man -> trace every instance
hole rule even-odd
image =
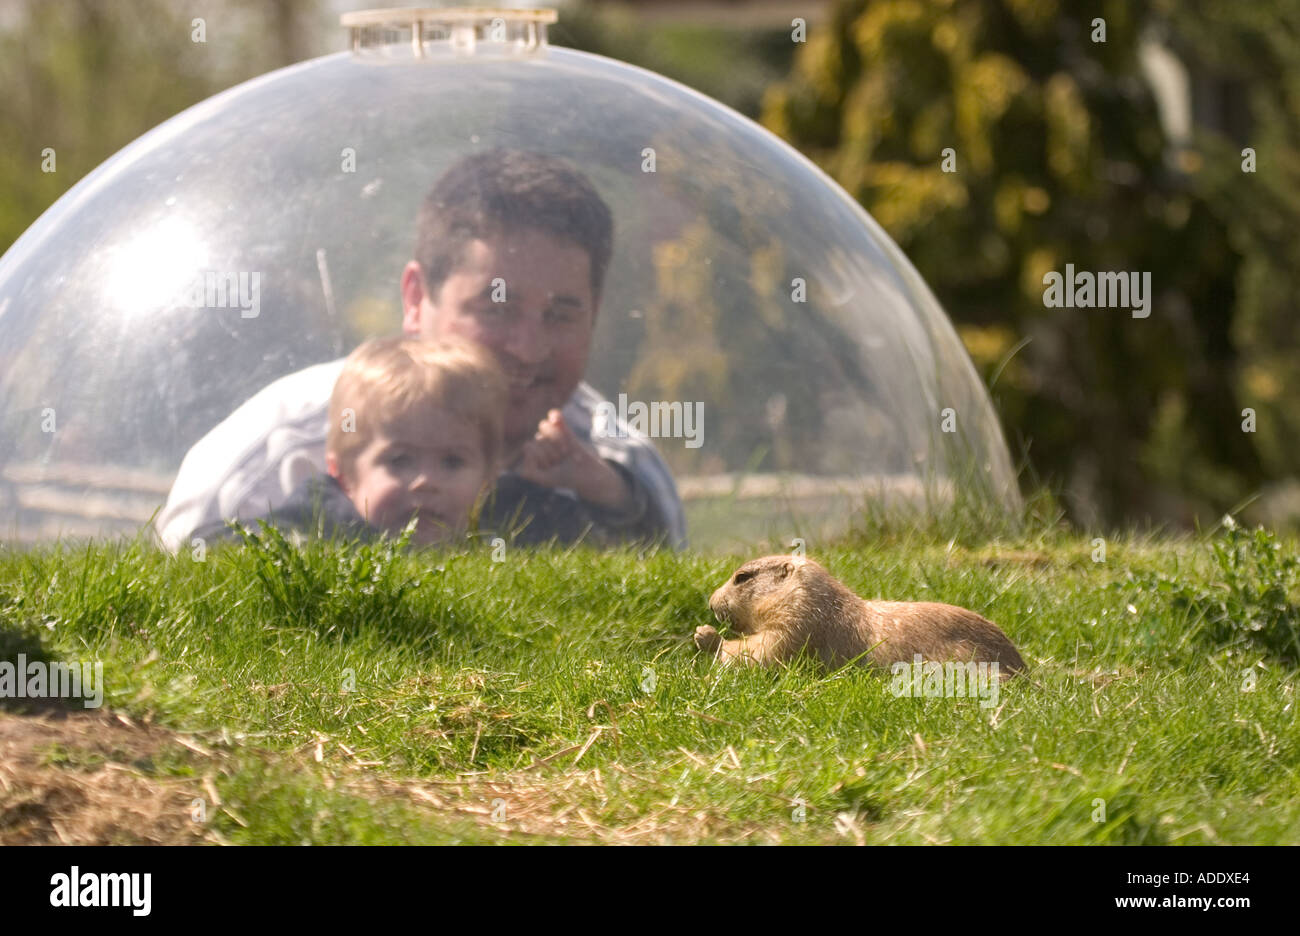
[[[649,440],[622,427],[593,425],[593,414],[604,398],[582,381],[605,275],[613,249],[610,211],[586,177],[558,159],[540,154],[499,149],[467,157],[445,171],[420,208],[415,256],[401,273],[404,333],[428,338],[461,337],[482,343],[494,353],[511,383],[505,429],[508,491],[526,503],[526,488],[539,485],[582,501],[607,539],[640,542],[662,539],[677,549],[686,546],[684,514],[670,473]],[[230,517],[249,519],[270,514],[308,477],[324,473],[329,399],[343,360],[313,366],[279,379],[255,395],[194,445],[183,461],[157,526],[162,543],[173,552],[186,546],[193,531]]]

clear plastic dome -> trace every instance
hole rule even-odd
[[[678,484],[693,546],[834,535],[866,499],[959,487],[1011,509],[1018,504],[1014,472],[990,401],[953,328],[915,269],[872,219],[811,162],[765,129],[697,92],[637,67],[545,44],[545,15],[511,14],[416,25],[364,21],[353,28],[353,49],[276,71],[211,98],[157,127],[100,166],[56,203],[0,259],[0,540],[19,541],[136,532],[161,506],[186,450],[241,403],[279,376],[344,355],[364,338],[401,330],[399,278],[412,253],[419,202],[443,170],[471,152],[505,146],[560,156],[588,177],[612,211],[615,238],[584,379],[611,401],[675,401],[700,407],[699,437],[653,439]],[[230,295],[207,304],[190,287],[215,273]]]

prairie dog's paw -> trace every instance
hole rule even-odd
[[[695,630],[694,641],[697,648],[702,651],[716,652],[721,643],[721,638],[716,628],[711,625],[702,625]]]

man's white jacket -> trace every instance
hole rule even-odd
[[[164,546],[171,552],[179,551],[194,530],[226,519],[263,517],[283,504],[305,479],[324,474],[329,400],[345,360],[340,359],[291,373],[265,387],[204,436],[187,452],[155,527]],[[685,516],[672,476],[649,439],[617,419],[613,428],[596,419],[598,431],[593,435],[593,417],[604,398],[585,382],[579,384],[561,411],[566,422],[580,440],[590,445],[601,457],[625,469],[639,483],[667,523],[669,545],[679,549],[686,546]]]

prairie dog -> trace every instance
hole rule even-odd
[[[833,669],[853,661],[885,669],[895,662],[912,663],[917,653],[926,661],[997,662],[1002,680],[1025,667],[1019,652],[999,627],[971,610],[936,602],[866,601],[855,594],[816,562],[803,556],[772,555],[745,562],[710,598],[710,609],[742,636],[724,641],[712,625],[700,626],[695,633],[695,646],[718,656],[723,663],[770,665],[791,659],[804,649]]]

